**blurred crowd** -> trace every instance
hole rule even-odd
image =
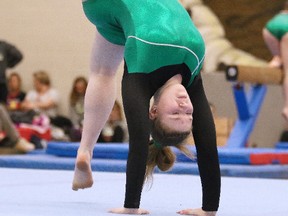
[[[66,115],[60,114],[58,110],[59,104],[64,95],[60,95],[58,90],[52,86],[49,72],[44,70],[38,70],[33,73],[33,87],[27,91],[23,90],[21,73],[11,72],[6,78],[6,68],[12,68],[22,60],[23,56],[21,52],[14,46],[4,41],[0,41],[0,149],[9,149],[14,153],[25,153],[33,150],[46,148],[48,141],[54,140],[58,141],[77,142],[81,141],[82,128],[84,117],[84,97],[88,83],[87,78],[81,75],[77,76],[71,84],[70,94],[66,96],[69,100],[69,111]],[[121,104],[116,100],[108,120],[99,137],[98,142],[105,143],[124,143],[127,139],[126,126],[122,114],[123,113]]]

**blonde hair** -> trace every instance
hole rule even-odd
[[[169,171],[173,166],[176,160],[176,156],[171,147],[167,146],[162,147],[160,148],[153,143],[155,141],[151,140],[149,144],[148,157],[146,165],[145,181],[149,183],[149,182],[152,183],[153,177],[153,173],[156,167],[156,166],[162,171]],[[178,144],[174,146],[181,151],[184,154],[191,159],[195,158],[190,150],[182,144]]]
[[[149,146],[148,157],[146,165],[145,181],[149,183],[150,181],[152,184],[153,177],[153,173],[156,167],[156,166],[162,171],[169,171],[173,166],[176,160],[176,156],[172,150],[170,146],[173,146],[180,150],[181,152],[193,160],[193,154],[187,149],[183,143],[187,138],[190,135],[191,131],[172,131],[164,127],[160,120],[156,118],[152,122],[151,135],[153,139],[150,141]]]
[[[119,101],[116,100],[114,104],[113,109],[116,109],[119,115],[119,120],[122,121],[123,121],[122,108]]]
[[[87,89],[88,82],[86,78],[82,76],[80,76],[76,78],[75,79],[73,83],[72,88],[70,95],[70,105],[75,106],[76,103],[79,98],[85,96],[83,95],[79,95],[79,94],[76,89],[76,84],[79,82],[83,82],[85,86],[84,89],[85,87],[85,93],[86,91],[86,87]]]
[[[37,71],[33,74],[34,78],[42,84],[49,86],[51,85],[51,82],[49,76],[47,72],[43,70],[38,70],[40,71]]]

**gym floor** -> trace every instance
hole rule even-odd
[[[121,207],[123,204],[125,190],[125,173],[101,172],[93,172],[94,180],[94,186],[89,189],[81,190],[76,192],[71,190],[71,184],[73,176],[73,170],[52,170],[30,169],[8,168],[0,168],[0,216],[7,216],[77,216],[81,215],[90,216],[95,216],[114,215],[108,212],[109,208]],[[287,196],[288,192],[288,181],[282,179],[248,178],[222,177],[222,189],[220,207],[217,216],[288,216]],[[142,197],[141,207],[150,211],[150,215],[161,216],[176,216],[178,210],[189,208],[201,207],[201,185],[199,176],[193,175],[155,174],[152,189],[144,185]]]

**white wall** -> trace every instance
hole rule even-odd
[[[49,72],[53,86],[58,89],[61,95],[60,113],[67,114],[68,110],[68,98],[72,83],[76,76],[81,75],[88,76],[89,68],[89,62],[91,45],[94,37],[94,27],[86,18],[82,10],[81,0],[0,0],[0,40],[5,40],[17,46],[24,53],[24,58],[22,62],[14,68],[7,72],[15,71],[19,72],[23,80],[23,86],[26,91],[32,88],[32,73],[39,69],[43,69]],[[119,79],[122,74],[119,73]]]

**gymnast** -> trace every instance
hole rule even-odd
[[[265,42],[273,57],[269,64],[270,67],[283,67],[284,73],[283,91],[284,95],[284,107],[282,111],[283,116],[288,122],[288,75],[287,77],[288,71],[288,15],[288,1],[286,1],[283,10],[276,14],[272,19],[268,21],[263,30],[263,37]]]
[[[178,210],[180,215],[215,216],[218,209],[220,194],[220,174],[214,122],[204,90],[200,73],[205,54],[205,47],[203,39],[191,20],[187,12],[177,0],[109,0],[83,0],[84,11],[89,20],[96,26],[96,35],[91,56],[91,70],[85,98],[85,106],[83,132],[77,155],[72,189],[76,190],[91,187],[93,183],[91,164],[94,145],[110,113],[116,98],[116,71],[124,57],[124,72],[122,80],[122,95],[124,110],[127,121],[129,136],[129,149],[126,173],[126,189],[124,207],[112,209],[110,213],[125,214],[150,214],[147,210],[139,208],[142,189],[145,180],[150,179],[155,166],[164,171],[169,170],[173,165],[175,157],[169,146],[175,146],[189,156],[189,150],[182,145],[192,129],[196,147],[198,164],[202,186],[202,208]],[[150,101],[152,97],[154,101],[150,107]],[[151,135],[153,141],[149,141]]]

